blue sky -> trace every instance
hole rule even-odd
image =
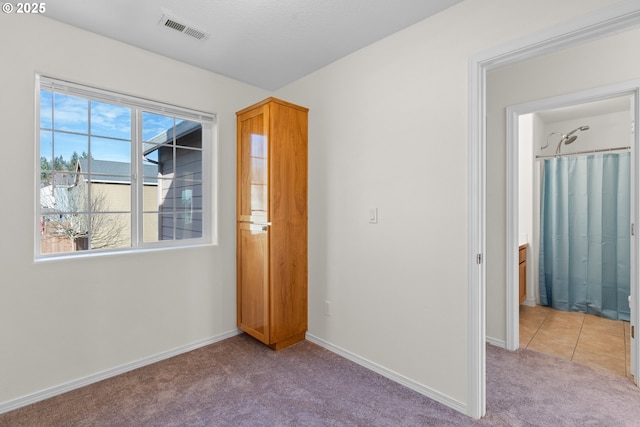
[[[93,159],[126,162],[131,162],[131,136],[132,110],[127,107],[90,100],[64,94],[41,90],[40,95],[40,156],[48,158],[61,156],[68,161],[75,150],[79,155],[90,152]],[[142,135],[145,141],[174,126],[174,117],[143,112]],[[89,117],[91,123],[90,148],[89,145]],[[52,140],[55,144],[52,154]],[[55,111],[55,116],[52,112],[52,106]],[[177,119],[176,124],[182,120]]]

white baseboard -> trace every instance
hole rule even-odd
[[[94,374],[74,380],[24,396],[8,401],[0,403],[0,414],[26,406],[64,393],[109,378],[116,376],[135,369],[161,361],[214,343],[234,336],[240,334],[241,330],[234,330],[216,336],[183,346],[166,351],[128,363]]]
[[[486,336],[486,342],[490,344],[501,348],[506,349],[506,344],[505,340],[502,340]]]
[[[0,414],[14,410],[97,382],[154,363],[191,351],[240,334],[238,329],[203,340],[157,354],[94,374],[65,383],[15,399],[0,403]],[[466,414],[467,409],[466,405],[450,397],[409,379],[399,374],[332,344],[307,332],[306,339],[353,362],[407,387],[431,399],[460,412]],[[492,340],[488,337],[487,341],[504,348],[504,341],[501,345],[498,340]]]
[[[390,370],[337,346],[311,334],[307,333],[306,339],[316,344],[353,362],[407,387],[429,398],[464,414],[467,415],[467,405],[452,398],[409,379],[396,372]]]

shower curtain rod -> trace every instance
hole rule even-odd
[[[568,156],[584,154],[589,154],[603,152],[608,152],[625,150],[627,151],[631,149],[630,145],[625,147],[608,148],[588,150],[569,153],[554,154],[548,155],[536,155],[536,159],[554,158]]]

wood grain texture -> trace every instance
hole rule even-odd
[[[239,223],[238,230],[238,253],[242,254],[238,259],[238,280],[239,284],[237,288],[238,314],[238,327],[266,344],[270,341],[269,318],[267,307],[269,299],[268,256],[268,237],[266,231],[256,230],[256,226],[246,223]]]
[[[522,304],[526,298],[526,260],[527,246],[522,244],[519,248],[519,304]]]
[[[277,351],[303,339],[307,328],[307,277],[308,273],[307,248],[308,233],[307,182],[308,151],[307,146],[307,109],[275,98],[268,99],[238,112],[238,162],[237,166],[238,186],[238,222],[261,221],[260,206],[267,206],[266,217],[261,220],[271,223],[267,228],[268,249],[266,254],[268,277],[268,294],[264,301],[264,312],[268,313],[267,332],[263,333],[255,331],[244,322],[245,316],[253,316],[258,312],[250,302],[247,306],[241,299],[254,300],[255,296],[246,294],[260,291],[260,286],[246,282],[258,276],[250,271],[238,271],[238,326]],[[259,261],[243,259],[257,256],[255,252],[244,251],[240,230],[237,259],[239,266],[260,265]],[[248,154],[251,149],[266,156],[266,201],[259,198],[260,179],[265,171],[257,156]],[[256,150],[256,142],[262,135],[265,139],[266,151]]]

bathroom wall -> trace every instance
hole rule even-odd
[[[546,136],[552,132],[566,133],[582,125],[590,126],[589,130],[576,132],[578,139],[571,144],[562,146],[560,151],[564,154],[569,154],[573,152],[600,149],[609,149],[631,145],[631,124],[630,109],[626,110],[581,118],[566,120],[555,121],[551,118],[544,121],[544,134],[534,145],[536,155],[546,155],[554,153],[557,145],[557,139],[546,149],[540,149],[546,142]]]
[[[487,75],[488,104],[487,109],[487,200],[487,335],[496,341],[504,341],[506,337],[506,307],[505,303],[506,281],[506,237],[505,220],[506,216],[505,165],[506,140],[505,133],[506,126],[505,107],[513,105],[636,79],[640,76],[640,56],[627,53],[636,50],[640,34],[640,30],[633,29],[552,53],[492,70]],[[571,69],[563,69],[557,65],[571,63]]]
[[[534,123],[537,123],[536,114],[526,114],[519,117],[519,132],[518,143],[519,165],[518,169],[519,173],[518,190],[519,197],[518,204],[519,245],[527,244],[527,287],[525,304],[530,304],[535,303],[535,299],[533,291],[534,275],[535,270],[534,263],[535,259],[534,254],[535,249],[534,214],[534,201],[535,177],[534,170],[537,165],[532,161],[534,150]]]

